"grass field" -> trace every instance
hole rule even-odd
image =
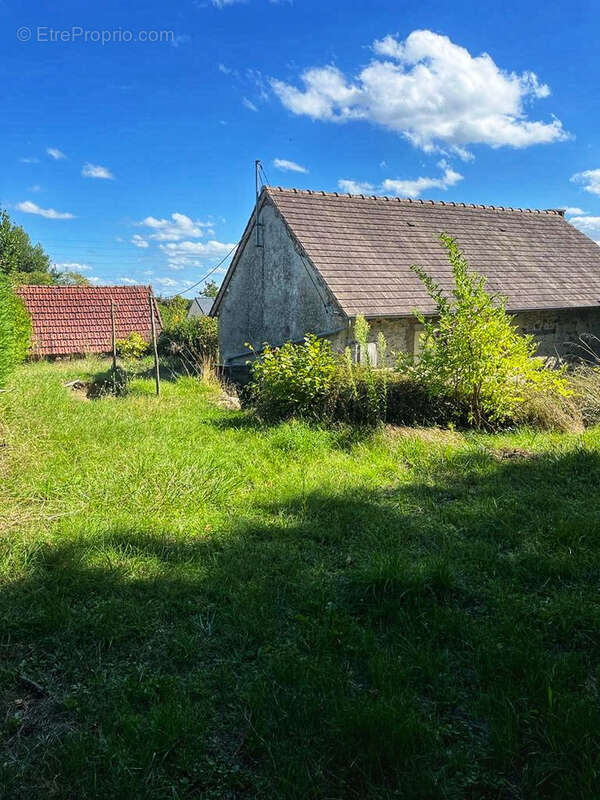
[[[261,428],[245,413],[219,408],[214,391],[190,379],[166,384],[158,401],[150,381],[136,380],[128,397],[86,400],[63,385],[99,367],[92,362],[26,365],[0,397],[0,798],[153,798],[423,798],[596,798],[600,796],[600,430],[577,436],[523,432],[495,436],[389,430],[373,434],[286,424]]]

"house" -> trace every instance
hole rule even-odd
[[[113,301],[116,333],[116,338],[125,338],[132,332],[137,332],[149,342],[151,337],[150,303],[152,303],[157,335],[161,329],[160,314],[150,286],[23,286],[16,290],[24,302],[32,320],[34,357],[61,356],[111,352],[112,345],[111,301]]]
[[[209,316],[214,302],[214,298],[200,297],[195,297],[191,304],[187,314],[187,318],[191,318],[199,316]]]
[[[420,280],[410,268],[414,263],[422,267],[447,290],[452,288],[451,268],[438,236],[444,231],[456,238],[473,268],[488,279],[487,287],[508,297],[508,307],[520,329],[537,337],[541,355],[568,354],[580,336],[600,335],[600,247],[565,220],[562,210],[535,210],[264,187],[211,311],[219,317],[219,348],[224,365],[245,364],[250,354],[245,342],[258,349],[266,342],[275,346],[287,341],[301,341],[308,331],[329,339],[338,351],[354,343],[353,322],[359,313],[370,321],[373,342],[381,330],[387,338],[389,351],[417,352],[420,329],[413,312],[433,313],[434,307]]]

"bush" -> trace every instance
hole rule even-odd
[[[218,355],[218,319],[204,315],[180,321],[170,327],[163,329],[159,341],[159,349],[162,354],[177,357],[186,369],[196,372],[207,362],[216,362]]]
[[[127,338],[116,340],[117,354],[121,357],[127,359],[141,359],[148,351],[149,345],[138,332],[131,332]]]
[[[192,302],[178,294],[173,296],[165,298],[160,296],[156,298],[164,329],[169,329],[182,322],[186,319],[188,311]]]
[[[467,261],[452,238],[443,233],[441,240],[448,253],[454,280],[450,299],[422,268],[412,267],[425,286],[436,307],[436,319],[427,319],[421,314],[416,315],[424,328],[422,339],[423,345],[418,362],[413,364],[406,356],[399,357],[399,369],[423,384],[433,397],[448,398],[455,404],[457,418],[465,417],[468,423],[477,427],[492,426],[508,422],[518,416],[519,407],[532,392],[540,392],[546,397],[567,397],[570,392],[564,376],[564,368],[553,370],[547,369],[541,359],[535,358],[536,345],[533,337],[519,334],[506,310],[506,298],[490,294],[485,289],[485,278],[469,270]]]
[[[310,334],[305,337],[304,344],[294,344],[289,342],[278,348],[272,348],[266,345],[260,357],[251,364],[251,380],[248,390],[248,401],[254,407],[261,418],[272,420],[296,417],[317,420],[326,418],[330,415],[332,381],[337,366],[330,342]]]
[[[270,421],[295,417],[318,421],[341,422],[357,425],[376,425],[384,421],[404,425],[417,424],[421,425],[450,420],[454,411],[452,405],[443,398],[431,396],[423,386],[409,376],[372,368],[368,362],[364,365],[353,364],[349,349],[341,356],[335,355],[329,342],[309,334],[301,344],[286,343],[280,348],[265,347],[260,357],[251,365],[251,380],[244,393],[245,404],[254,407],[260,417]],[[357,335],[360,344],[365,342],[369,327],[360,322]],[[385,341],[378,341],[379,358],[384,355]]]
[[[17,297],[8,281],[4,276],[0,275],[0,387],[4,384],[8,375],[17,364],[24,360],[28,352],[31,338],[31,323],[30,318],[21,299]]]

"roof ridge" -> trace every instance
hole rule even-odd
[[[150,290],[152,287],[148,284],[135,284],[125,285],[121,284],[81,285],[35,284],[21,284],[16,287],[17,291],[23,290],[27,291],[32,290],[46,291],[51,290],[74,290],[96,292],[100,290],[109,290],[118,289],[130,291],[142,290]]]
[[[345,192],[327,192],[322,190],[300,189],[266,185],[262,187],[270,193],[284,192],[314,196],[319,196],[362,199],[367,200],[380,200],[388,202],[398,202],[404,204],[430,206],[444,206],[482,210],[504,211],[537,214],[549,214],[564,217],[565,209],[543,209],[512,207],[439,200],[425,200],[418,198],[404,198],[393,196],[379,195],[362,193],[356,194]]]

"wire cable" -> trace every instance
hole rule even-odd
[[[224,262],[235,252],[240,243],[241,242],[237,242],[233,247],[221,260],[218,264],[202,277],[201,279],[191,286],[178,293],[180,294],[184,294],[190,291],[198,286],[202,283],[215,272],[219,269]]]
[[[262,162],[260,162],[259,169],[262,174],[264,177],[266,184],[264,182],[263,185],[271,185],[268,177],[264,168],[262,164]]]

